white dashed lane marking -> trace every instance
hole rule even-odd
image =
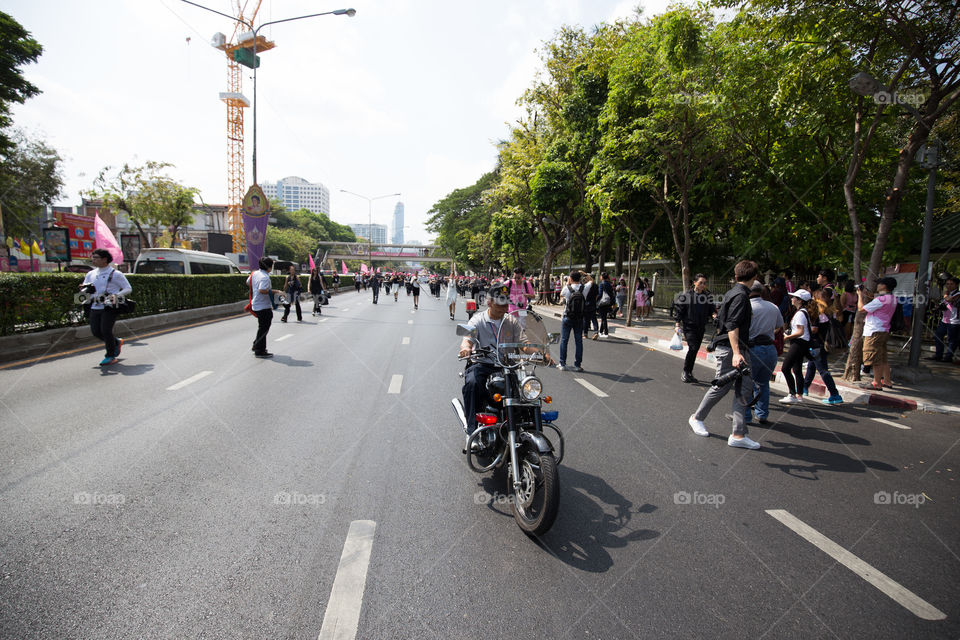
[[[871,418],[873,421],[890,426],[900,429],[906,430],[910,430],[911,427],[904,425],[888,420],[880,418]]]
[[[413,320],[408,320],[407,323],[408,324],[412,325],[413,324]]]
[[[356,638],[363,599],[365,584],[376,526],[376,522],[368,520],[359,520],[351,522],[343,548],[336,576],[331,591],[318,640],[352,640]]]
[[[606,393],[602,391],[598,388],[585,380],[581,378],[575,378],[575,381],[583,386],[592,393],[598,397],[602,398],[609,397]]]
[[[167,391],[173,391],[178,390],[191,384],[213,373],[212,371],[203,371],[199,373],[171,386],[167,387]]]
[[[402,340],[401,344],[403,345],[407,345],[410,344],[410,337],[403,337]]]
[[[293,336],[295,334],[287,334],[283,336],[275,339],[274,342],[279,342],[287,339]]]
[[[399,374],[394,374],[391,379],[391,381],[388,390],[388,394],[399,394],[402,386],[403,376]]]
[[[835,560],[878,589],[886,595],[918,617],[925,620],[941,620],[947,618],[945,614],[898,583],[786,511],[777,509],[765,511],[766,512]]]

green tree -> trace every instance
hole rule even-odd
[[[10,107],[12,103],[24,103],[27,99],[40,93],[39,89],[24,78],[20,67],[37,61],[43,50],[41,45],[33,39],[28,31],[7,13],[0,12],[0,157],[5,156],[17,144],[5,131],[11,124]]]
[[[30,140],[23,132],[17,131],[10,138],[11,144],[0,163],[0,205],[3,217],[3,227],[8,235],[39,235],[38,215],[44,205],[52,205],[62,192],[63,180],[60,155],[42,140]]]

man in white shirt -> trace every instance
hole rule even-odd
[[[89,321],[92,334],[104,342],[106,351],[105,356],[100,363],[101,366],[116,364],[124,340],[115,338],[113,330],[118,314],[116,306],[123,298],[130,295],[132,288],[124,274],[112,268],[112,255],[105,249],[96,249],[92,252],[91,261],[94,268],[86,274],[80,288],[91,299]]]
[[[268,257],[262,257],[259,262],[259,270],[252,273],[247,281],[251,289],[251,308],[258,320],[258,330],[253,345],[254,356],[260,358],[270,358],[274,355],[266,350],[266,338],[272,322],[273,312],[273,305],[270,294],[281,295],[281,291],[273,290],[269,272],[273,266],[273,260]]]

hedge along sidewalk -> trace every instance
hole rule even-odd
[[[960,414],[957,399],[960,395],[960,366],[945,364],[932,366],[934,380],[907,387],[897,383],[897,368],[906,364],[905,353],[891,353],[891,362],[896,389],[891,391],[873,392],[862,389],[834,375],[838,390],[845,403],[892,408],[905,411],[918,410],[935,413]],[[653,316],[632,327],[626,327],[621,320],[609,320],[611,341],[641,343],[650,348],[683,359],[687,351],[686,344],[682,350],[670,350],[669,344],[675,329],[675,321],[667,317]],[[811,402],[827,396],[826,388],[821,382],[818,374],[810,388]],[[775,381],[771,382],[771,390],[786,395],[788,389],[778,363]],[[715,358],[702,347],[698,353],[697,364],[715,369]],[[561,318],[562,307],[537,305],[533,308],[539,313]],[[712,334],[709,330],[704,340],[704,347]],[[677,368],[677,383],[681,384],[679,378],[681,367]],[[872,378],[863,375],[863,382]]]

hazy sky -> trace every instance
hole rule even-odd
[[[540,63],[536,51],[563,23],[590,26],[633,14],[637,0],[357,0],[350,4],[324,0],[263,0],[257,23],[353,6],[357,16],[325,16],[266,27],[262,33],[278,44],[263,55],[258,74],[258,176],[260,184],[293,175],[324,184],[331,190],[331,218],[342,223],[367,222],[367,202],[339,192],[342,188],[372,197],[399,191],[406,210],[406,238],[424,241],[429,237],[423,226],[429,208],[453,189],[469,185],[495,165],[495,141],[507,136],[507,123],[521,115],[515,101],[530,84]],[[43,137],[63,155],[66,188],[60,204],[76,205],[102,166],[150,160],[173,162],[172,175],[186,185],[198,187],[206,203],[226,203],[226,107],[217,97],[227,84],[226,56],[208,44],[214,32],[232,33],[231,21],[176,0],[1,0],[0,8],[18,20],[45,48],[38,63],[24,68],[26,77],[44,92],[13,109],[14,124]],[[389,225],[396,198],[374,201],[373,222]],[[252,114],[246,109],[246,185],[251,184]],[[200,0],[202,4],[227,14],[236,14],[236,0]],[[666,0],[640,1],[647,17],[663,12]],[[251,71],[245,68],[244,93],[252,99]]]

